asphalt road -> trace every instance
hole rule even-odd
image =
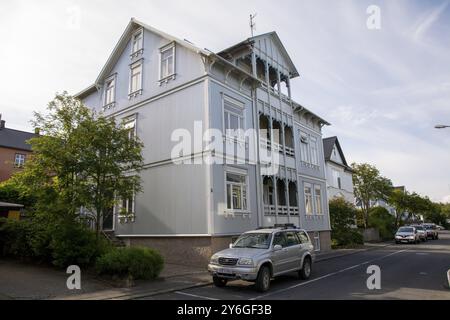
[[[446,272],[450,269],[450,232],[441,232],[439,240],[430,240],[422,244],[394,245],[374,250],[366,251],[315,263],[312,277],[308,281],[297,280],[295,274],[283,276],[272,281],[270,290],[263,294],[256,292],[253,284],[241,281],[230,282],[225,288],[217,288],[212,285],[175,292],[146,298],[159,300],[164,299],[206,300],[229,299],[238,300],[291,299],[296,300],[319,299],[323,300],[356,299],[441,299],[450,300],[450,291]],[[372,265],[380,266],[381,273],[381,289],[369,290],[366,283],[369,276],[366,269]]]

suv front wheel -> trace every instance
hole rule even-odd
[[[299,277],[304,280],[310,279],[309,278],[310,276],[312,271],[312,267],[311,258],[307,257],[305,257],[302,267],[299,271]]]
[[[270,270],[268,266],[262,266],[259,271],[258,274],[255,285],[256,285],[256,289],[261,292],[265,292],[265,291],[269,290],[270,285],[271,275]]]
[[[222,278],[215,276],[213,276],[213,282],[216,287],[225,287],[227,283],[227,279]]]

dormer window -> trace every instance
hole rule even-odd
[[[139,56],[143,51],[143,29],[139,29],[133,33],[132,38],[132,42],[131,51],[132,49],[131,56],[133,58]]]
[[[114,107],[115,101],[116,78],[116,76],[115,75],[114,75],[110,77],[105,81],[104,106],[103,110],[109,109],[113,107]]]
[[[172,43],[160,49],[160,82],[166,81],[166,82],[170,79],[174,79],[175,77],[175,43]]]

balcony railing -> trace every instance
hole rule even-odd
[[[288,147],[286,145],[285,149],[286,151],[286,155],[293,157],[295,156],[295,152],[294,148]]]
[[[264,214],[267,215],[276,215],[276,213],[275,206],[273,205],[264,205]]]
[[[299,208],[297,207],[289,207],[289,214],[292,216],[298,216],[299,214]]]
[[[283,206],[279,206],[278,205],[277,210],[274,205],[264,205],[264,215],[268,216],[272,216],[276,215],[281,216],[287,216],[288,214],[291,216],[298,216],[299,214],[299,208],[297,207],[291,207]]]

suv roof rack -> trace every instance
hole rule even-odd
[[[256,230],[269,229],[300,229],[295,224],[291,223],[288,223],[284,224],[276,224],[272,226],[264,226],[256,228]]]

